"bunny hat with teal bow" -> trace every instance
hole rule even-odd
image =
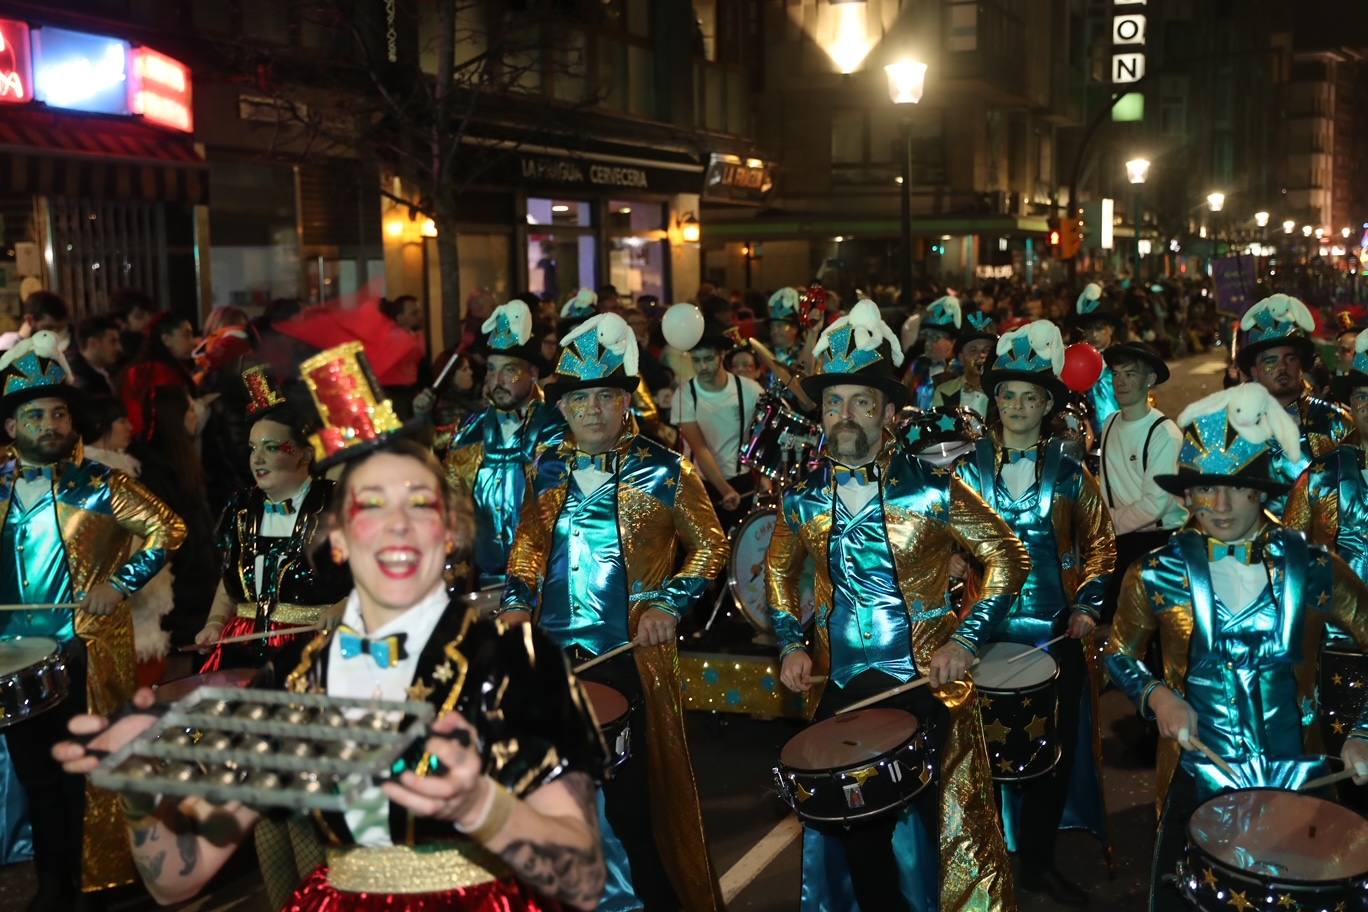
[[[965,345],[971,342],[979,340],[989,341],[995,347],[998,340],[995,322],[990,315],[979,311],[973,311],[964,316],[963,327],[954,344],[954,351],[957,356]]]
[[[933,330],[943,332],[953,337],[959,335],[963,322],[961,303],[958,298],[952,295],[945,295],[932,302],[927,308],[926,313],[921,323],[921,331]]]
[[[542,355],[539,342],[533,339],[533,318],[529,307],[524,301],[515,299],[496,308],[481,326],[481,331],[486,334],[485,349],[487,355],[502,355],[519,358],[536,367],[541,375],[545,376],[550,366]]]
[[[1289,485],[1272,479],[1270,470],[1273,457],[1280,451],[1295,461],[1301,458],[1300,431],[1293,419],[1260,383],[1246,383],[1211,394],[1188,405],[1176,419],[1184,433],[1177,474],[1159,475],[1154,479],[1165,491],[1177,495],[1194,486],[1227,486],[1258,489],[1274,496],[1287,492]]]
[[[61,350],[57,334],[44,330],[35,333],[30,338],[21,340],[0,357],[0,417],[9,418],[21,404],[40,398],[51,397],[63,398],[73,408],[83,401],[81,391],[70,383],[71,370]]]
[[[1315,320],[1303,302],[1289,295],[1278,293],[1262,299],[1247,310],[1241,321],[1241,328],[1247,335],[1236,357],[1238,365],[1246,374],[1250,373],[1257,358],[1261,353],[1271,348],[1287,346],[1296,350],[1304,370],[1310,370],[1314,364],[1316,349],[1309,336],[1315,329]]]
[[[1025,381],[1041,387],[1051,394],[1053,400],[1052,413],[1066,404],[1069,392],[1058,377],[1064,366],[1064,345],[1060,331],[1055,324],[1047,320],[1037,320],[1004,334],[997,342],[996,359],[983,376],[983,388],[991,395],[995,395],[998,384],[1011,381]]]
[[[1104,298],[1102,285],[1091,281],[1084,288],[1076,300],[1075,311],[1068,324],[1075,329],[1082,329],[1095,322],[1105,322],[1111,324],[1115,331],[1114,341],[1123,341],[1124,321],[1120,312]]]
[[[830,386],[843,385],[858,385],[879,389],[896,405],[902,405],[907,400],[908,390],[898,377],[898,368],[903,364],[903,354],[898,338],[882,319],[878,306],[872,300],[862,299],[855,304],[849,314],[838,319],[823,331],[813,350],[817,372],[802,379],[803,392],[814,401],[820,401],[823,390]]]
[[[768,318],[772,321],[790,322],[796,325],[800,322],[799,308],[800,302],[800,295],[797,289],[792,287],[783,287],[773,293],[768,300],[767,306]]]
[[[548,400],[553,401],[570,392],[580,389],[607,387],[633,392],[639,387],[639,352],[634,332],[622,317],[614,313],[603,313],[583,321],[560,341],[561,353],[556,366],[553,383],[549,383],[545,390]]]

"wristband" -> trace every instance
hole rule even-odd
[[[457,822],[453,824],[457,830],[476,842],[486,843],[496,836],[506,823],[516,803],[517,799],[502,785],[490,779],[490,785],[484,807],[473,825],[467,827]]]

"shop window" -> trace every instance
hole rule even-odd
[[[619,41],[607,37],[599,40],[597,66],[597,87],[600,103],[611,109],[621,111],[627,110],[627,99],[629,92],[629,78],[626,45]]]
[[[551,53],[552,65],[552,94],[556,100],[577,103],[587,100],[589,87],[587,76],[588,41],[584,32],[576,29],[567,29],[559,33]]]
[[[592,204],[583,201],[547,198],[529,198],[527,202],[527,221],[529,225],[552,225],[582,227],[592,226]]]
[[[665,264],[667,249],[665,242],[637,237],[614,237],[609,240],[609,281],[624,298],[635,299],[643,295],[654,295],[658,300],[665,301]]]
[[[596,270],[597,244],[593,233],[575,231],[541,232],[528,230],[527,264],[530,290],[539,295],[551,295],[559,306],[581,287],[593,288],[598,284]]]
[[[632,114],[648,118],[655,116],[654,89],[654,66],[649,48],[632,44],[628,49],[629,75],[629,110]]]
[[[606,214],[607,225],[612,233],[642,232],[662,230],[666,227],[665,222],[665,208],[662,204],[629,200],[615,200],[608,203]]]

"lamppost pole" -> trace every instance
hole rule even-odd
[[[1140,188],[1145,183],[1150,165],[1150,160],[1138,157],[1127,161],[1125,165],[1128,180],[1132,187],[1131,204],[1135,229],[1135,253],[1133,282],[1137,284],[1141,282],[1141,240],[1142,218],[1140,206]]]
[[[885,69],[891,102],[902,111],[908,112],[903,119],[903,143],[901,214],[901,251],[902,307],[910,308],[912,300],[913,263],[912,250],[911,205],[913,174],[913,153],[910,108],[922,99],[927,65],[909,58],[887,65]]]

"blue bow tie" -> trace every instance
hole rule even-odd
[[[51,482],[54,477],[54,467],[50,465],[45,466],[25,466],[20,469],[20,477],[26,481],[36,481],[40,479],[46,479]]]
[[[1006,449],[1007,464],[1013,464],[1024,459],[1034,462],[1037,462],[1037,450],[1033,448],[1028,450]]]
[[[872,469],[872,464],[854,467],[850,467],[839,463],[833,463],[834,477],[838,485],[843,485],[850,482],[861,484],[867,484],[876,481]]]
[[[1222,542],[1212,539],[1208,539],[1208,554],[1210,562],[1215,562],[1226,557],[1233,557],[1245,564],[1253,564],[1261,560],[1260,550],[1254,542],[1250,541],[1231,543]]]
[[[572,470],[577,471],[587,469],[594,469],[599,471],[611,473],[612,470],[609,463],[611,453],[605,453],[593,455],[577,452],[572,464]]]
[[[351,659],[363,654],[370,655],[378,667],[384,669],[391,667],[406,658],[404,643],[408,634],[400,633],[376,639],[369,639],[348,625],[344,624],[339,626],[337,634],[343,659]]]
[[[294,514],[296,512],[291,499],[287,499],[281,502],[274,502],[267,499],[264,503],[264,511],[266,515],[279,515],[286,516]]]

